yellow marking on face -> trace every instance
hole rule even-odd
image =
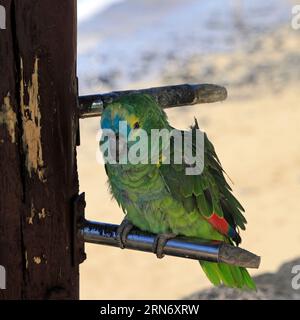
[[[133,128],[135,123],[139,121],[139,118],[134,115],[130,115],[126,117],[126,121],[127,121],[131,128]]]

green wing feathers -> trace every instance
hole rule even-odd
[[[238,245],[241,241],[238,230],[239,228],[245,230],[246,219],[243,215],[244,209],[232,193],[232,189],[225,179],[225,172],[222,167],[219,159],[212,144],[204,132],[204,169],[201,175],[185,175],[185,165],[173,164],[160,166],[161,173],[172,195],[177,201],[181,202],[188,213],[197,210],[201,216],[205,218],[217,231],[226,236],[227,241],[231,243],[235,242]],[[235,266],[231,266],[223,263],[216,263],[200,261],[202,267],[209,280],[215,285],[219,285],[223,284],[229,287],[241,288],[256,289],[255,284],[248,272],[245,268]],[[200,129],[195,118],[195,125],[192,130]]]
[[[256,286],[253,280],[246,269],[242,267],[228,265],[224,263],[217,263],[202,261],[200,261],[200,264],[207,277],[213,285],[218,286],[222,284],[228,287],[244,289],[256,290]]]
[[[237,244],[241,243],[241,239],[238,232],[238,228],[245,230],[246,220],[243,215],[244,210],[242,206],[233,195],[231,189],[224,176],[224,171],[214,149],[214,148],[204,132],[204,169],[201,175],[186,175],[186,165],[173,163],[159,166],[161,173],[173,197],[182,204],[189,213],[195,210],[195,209],[221,233],[225,235]],[[192,130],[199,129],[197,122]],[[171,161],[173,158],[171,144]],[[197,146],[193,145],[194,149]]]

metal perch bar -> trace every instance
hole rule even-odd
[[[84,96],[79,96],[79,117],[82,118],[96,117],[101,116],[102,112],[106,105],[125,95],[132,93],[139,93],[148,94],[152,96],[162,108],[168,108],[205,103],[211,103],[225,100],[227,97],[227,89],[221,86],[210,84],[183,84],[181,85],[168,86],[137,90],[117,91],[109,93]]]
[[[220,241],[203,241],[182,237],[177,237],[166,242],[163,254],[167,255],[192,259],[216,262],[223,262],[234,265],[250,268],[258,268],[260,264],[260,257],[250,252],[240,248],[232,246]],[[91,243],[119,247],[117,239],[117,233],[118,225],[90,221],[84,220],[80,228],[84,241]],[[128,249],[143,251],[148,252],[153,252],[152,249],[156,235],[144,232],[134,228],[129,234],[127,238],[125,247]]]

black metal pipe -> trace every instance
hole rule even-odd
[[[229,264],[252,268],[258,268],[260,263],[260,258],[252,253],[240,248],[232,246],[220,241],[201,241],[197,239],[182,237],[177,237],[166,242],[163,253],[167,255],[192,259],[216,262],[224,262]],[[85,242],[110,246],[119,247],[119,244],[117,240],[117,233],[118,225],[90,221],[84,220],[81,229],[81,233]],[[153,246],[156,236],[157,235],[144,232],[134,228],[129,234],[125,245],[126,249],[138,250],[148,252],[153,252]]]
[[[79,96],[79,117],[84,118],[101,116],[102,112],[106,105],[125,95],[133,93],[139,93],[148,94],[152,96],[162,108],[167,108],[178,107],[186,105],[191,105],[203,103],[209,103],[226,100],[227,96],[227,89],[221,86],[210,84],[181,84],[183,85],[166,86],[137,90],[117,91],[109,93],[84,96]]]

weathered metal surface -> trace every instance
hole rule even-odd
[[[123,96],[133,93],[139,93],[148,94],[152,96],[162,108],[170,108],[196,104],[209,103],[226,100],[227,96],[227,90],[221,86],[210,84],[184,84],[180,85],[168,86],[137,90],[119,91],[109,93],[84,96],[79,97],[79,114],[80,118],[85,118],[101,116],[103,110],[107,104],[112,102]]]
[[[167,255],[185,258],[210,261],[215,262],[225,262],[229,264],[251,268],[258,268],[260,263],[260,258],[254,254],[241,248],[232,246],[220,241],[211,241],[195,239],[183,237],[177,237],[166,242],[163,253]],[[116,247],[119,247],[119,243],[117,239],[117,233],[118,225],[83,220],[81,228],[81,233],[85,241],[91,243]],[[156,235],[144,232],[134,228],[128,235],[124,248],[147,252],[153,252],[153,245],[155,241]]]

